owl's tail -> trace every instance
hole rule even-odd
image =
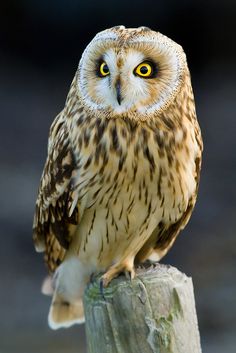
[[[58,268],[53,279],[54,284],[53,295],[48,317],[48,321],[50,328],[54,329],[70,327],[75,324],[80,324],[84,322],[84,314],[82,298],[85,286],[89,279],[89,275],[88,271],[80,261],[75,257],[71,257],[63,261],[63,262]],[[42,289],[45,294],[50,294],[48,283],[44,283]]]
[[[49,312],[48,321],[50,328],[54,329],[63,328],[67,328],[75,324],[79,324],[84,323],[84,315],[82,298],[78,298],[77,300],[69,301],[62,296],[57,293],[54,293],[52,301]]]

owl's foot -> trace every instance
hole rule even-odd
[[[126,277],[127,278],[132,280],[135,276],[133,261],[127,261],[125,262],[119,263],[112,266],[110,268],[102,277],[101,280],[101,286],[106,287],[107,287],[112,280],[113,279],[119,276],[119,274],[124,273]]]
[[[96,281],[96,273],[92,273],[90,276],[90,282],[92,283]]]

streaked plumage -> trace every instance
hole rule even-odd
[[[120,26],[101,32],[93,39],[84,52],[68,95],[65,107],[52,124],[49,137],[48,156],[42,177],[37,200],[34,222],[34,239],[37,251],[45,251],[45,258],[51,273],[55,273],[53,300],[49,315],[49,323],[52,328],[66,327],[83,320],[82,296],[84,288],[90,277],[95,272],[104,271],[103,281],[105,286],[121,272],[128,271],[134,276],[134,262],[142,262],[147,259],[160,260],[170,248],[179,232],[187,224],[196,200],[201,163],[202,141],[199,127],[196,117],[194,101],[189,73],[184,52],[180,46],[166,37],[145,27],[130,29]],[[152,71],[149,78],[137,76],[147,74],[150,66]],[[137,68],[143,62],[145,68]]]

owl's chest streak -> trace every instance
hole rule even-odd
[[[176,170],[175,163],[170,158],[165,150],[160,150],[152,135],[146,130],[141,128],[134,134],[113,126],[105,132],[96,144],[81,147],[79,161],[81,166],[76,183],[77,187],[79,212],[82,216],[78,229],[79,249],[80,253],[92,257],[95,252],[102,263],[101,256],[109,253],[113,257],[123,252],[128,244],[138,237],[148,238],[159,223],[170,224],[176,222],[187,208],[191,184],[184,175],[180,173],[180,167]],[[186,159],[184,155],[180,158]]]
[[[87,202],[90,208],[92,204],[108,206],[112,201],[115,205],[119,198],[132,199],[136,197],[140,200],[144,199],[147,203],[147,195],[158,177],[160,172],[158,151],[157,146],[153,146],[151,138],[149,142],[146,130],[139,128],[134,131],[129,127],[123,125],[115,124],[111,122],[111,126],[104,131],[103,136],[99,132],[99,130],[95,130],[91,138],[94,143],[85,147],[85,143],[80,150],[79,164],[81,165],[79,173],[78,180],[80,199],[86,192],[87,198]],[[98,135],[100,135],[100,140],[98,140]],[[82,139],[85,140],[86,136]]]
[[[130,169],[124,164],[123,168],[119,172],[119,161],[113,161],[110,168],[108,162],[107,166],[104,170],[103,175],[96,180],[99,182],[91,186],[85,196],[86,200],[86,205],[78,231],[78,238],[81,238],[79,249],[81,258],[93,263],[95,267],[105,268],[110,265],[112,261],[118,260],[122,255],[127,247],[133,242],[142,241],[143,233],[145,237],[151,233],[161,215],[157,217],[157,213],[161,213],[159,205],[160,203],[155,196],[155,187],[153,182],[149,184],[140,168],[136,170]],[[153,219],[150,223],[151,217]]]
[[[122,214],[121,208],[127,207],[126,211],[130,212],[134,209],[134,205],[143,205],[144,209],[149,207],[150,202],[164,209],[165,218],[176,219],[187,206],[188,200],[194,186],[194,174],[193,157],[186,154],[182,151],[175,152],[175,148],[170,149],[155,134],[152,130],[140,125],[131,126],[123,121],[109,121],[106,126],[99,124],[88,133],[88,129],[84,129],[83,135],[79,137],[82,142],[77,150],[78,175],[75,179],[75,186],[79,201],[82,205],[83,210],[94,208],[114,209],[116,213]],[[116,204],[120,204],[119,211]],[[167,215],[167,211],[173,215]]]
[[[78,228],[78,234],[79,244],[78,248],[80,259],[90,263],[96,268],[104,269],[120,259],[131,244],[133,249],[138,248],[151,235],[153,231],[164,218],[170,220],[170,211],[165,210],[163,192],[158,196],[158,174],[153,173],[152,178],[145,167],[143,169],[141,163],[137,168],[137,172],[133,169],[129,170],[125,164],[120,172],[112,162],[110,170],[108,162],[108,168],[103,169],[105,170],[99,182],[87,188],[89,189],[81,202],[85,202],[85,206],[80,224]],[[179,215],[175,214],[171,216],[174,220]],[[120,164],[117,160],[115,164]]]

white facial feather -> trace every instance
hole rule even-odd
[[[119,69],[118,65],[118,61],[120,56],[116,55],[115,50],[110,48],[103,56],[104,60],[109,67],[110,75],[106,77],[98,79],[96,85],[96,93],[99,100],[103,100],[104,104],[111,107],[115,112],[119,113],[124,112],[140,101],[148,97],[149,88],[145,79],[139,77],[134,75],[134,69],[141,63],[145,60],[144,55],[139,52],[132,50],[126,54],[126,58],[124,64]],[[122,101],[120,105],[117,100],[117,95],[115,87],[115,82],[119,78],[121,82],[121,91]]]

